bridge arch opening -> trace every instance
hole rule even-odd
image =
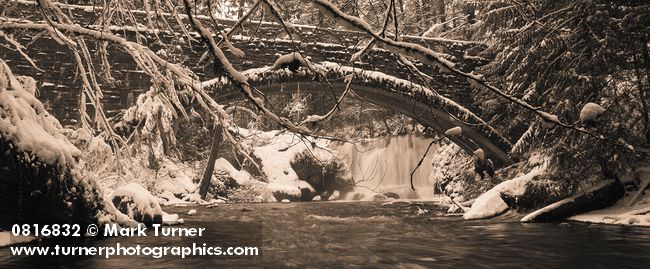
[[[352,76],[351,86],[354,93],[368,102],[389,110],[403,114],[434,130],[438,135],[443,135],[446,130],[458,126],[463,128],[462,136],[446,137],[469,153],[479,148],[484,150],[487,157],[493,160],[496,167],[506,166],[513,163],[508,154],[511,147],[511,143],[491,127],[470,111],[453,101],[447,98],[435,93],[423,86],[378,72],[343,66],[331,63],[316,64],[321,74],[317,75],[303,66],[297,70],[266,68],[253,69],[243,72],[248,78],[249,84],[265,95],[270,95],[295,91],[310,93],[333,93],[337,96],[341,96],[347,87],[346,77]],[[225,80],[219,78],[204,82],[203,87],[211,91],[216,101],[221,104],[227,104],[244,98],[237,88]]]

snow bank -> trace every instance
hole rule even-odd
[[[647,187],[650,182],[650,166],[637,168],[640,189],[635,193],[630,193],[609,208],[602,209],[576,215],[569,218],[569,220],[593,223],[644,226],[650,226],[650,194],[647,193]]]
[[[462,217],[467,220],[491,218],[503,213],[508,210],[508,206],[501,197],[502,194],[507,194],[513,196],[518,196],[523,195],[526,189],[526,184],[532,180],[535,176],[542,175],[545,170],[545,165],[541,165],[534,168],[528,173],[513,179],[502,182],[477,198],[470,209]]]
[[[571,220],[592,223],[613,224],[622,225],[645,226],[650,227],[650,199],[644,199],[645,205],[636,207],[628,208],[621,205],[617,205],[610,208],[594,211],[573,216],[567,219]]]
[[[3,148],[1,162],[11,161],[15,164],[2,172],[12,176],[8,178],[8,186],[22,185],[24,190],[19,192],[10,188],[4,190],[0,196],[10,200],[19,199],[25,204],[39,205],[26,214],[13,214],[20,212],[19,208],[0,207],[8,213],[8,221],[12,222],[11,216],[22,215],[22,221],[33,222],[59,222],[66,221],[106,223],[122,217],[111,204],[102,198],[101,188],[95,179],[86,177],[82,174],[83,160],[78,160],[82,155],[80,150],[70,142],[66,136],[67,130],[63,129],[59,122],[45,110],[43,104],[35,98],[36,83],[33,79],[26,77],[15,77],[5,62],[0,59],[0,146]],[[88,132],[78,135],[80,140],[88,139]]]
[[[71,139],[82,151],[81,160],[78,165],[78,169],[84,178],[95,179],[103,189],[110,190],[115,189],[128,182],[140,184],[156,196],[161,204],[178,204],[198,201],[187,195],[198,190],[198,184],[193,181],[194,177],[203,170],[199,161],[182,162],[163,155],[158,160],[157,171],[149,167],[149,153],[147,145],[142,150],[127,156],[116,157],[110,148],[101,137],[93,137],[79,130],[69,131],[68,135]]]
[[[17,147],[20,151],[30,153],[33,162],[35,156],[39,160],[51,165],[58,165],[63,167],[74,162],[76,158],[82,153],[65,138],[62,127],[58,121],[44,109],[43,105],[34,95],[34,90],[30,89],[25,90],[23,86],[13,75],[4,61],[0,60],[0,133],[4,139]]]

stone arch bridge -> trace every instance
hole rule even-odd
[[[300,85],[313,87],[300,87],[304,90],[318,91],[324,87],[314,80],[314,75],[303,69],[293,72],[286,69],[276,70],[263,67],[271,66],[279,56],[296,51],[308,56],[325,70],[325,76],[332,85],[334,91],[340,95],[345,87],[343,76],[354,74],[353,84],[356,93],[368,101],[404,114],[439,132],[455,126],[463,126],[463,136],[449,138],[468,152],[482,147],[498,167],[512,163],[507,153],[512,146],[510,142],[476,116],[480,112],[474,104],[469,84],[464,77],[442,74],[436,68],[415,63],[421,70],[434,78],[431,85],[438,95],[411,81],[417,81],[405,66],[400,65],[395,55],[383,49],[372,49],[365,54],[361,61],[350,63],[351,55],[361,49],[359,43],[368,37],[363,33],[296,25],[300,41],[287,40],[281,27],[273,23],[248,22],[231,40],[234,45],[246,53],[245,58],[238,58],[225,51],[237,70],[246,70],[251,84],[265,93],[274,93]],[[75,124],[79,116],[77,110],[80,98],[80,84],[70,52],[44,34],[35,39],[37,32],[17,32],[14,37],[22,44],[27,44],[26,51],[42,71],[35,69],[21,55],[0,45],[0,57],[8,63],[15,74],[33,76],[37,81],[41,100],[48,104],[53,114],[64,124]],[[109,116],[117,114],[120,110],[132,105],[133,97],[149,88],[150,80],[135,64],[127,53],[111,45],[109,49],[112,73],[117,83],[103,83],[104,107]],[[467,72],[486,63],[486,59],[476,56],[482,48],[481,44],[473,42],[406,36],[403,41],[417,43],[443,54],[460,69]],[[192,41],[173,53],[185,65],[191,67],[195,73],[206,80],[224,75],[212,73],[211,67],[197,67],[196,64],[206,47],[198,41]],[[243,98],[231,86],[218,79],[203,83],[213,92],[217,102],[225,103]],[[6,17],[39,20],[38,12],[35,5],[23,2],[20,7]],[[89,7],[69,5],[65,6],[82,17],[88,17],[94,10]],[[125,29],[115,31],[124,36],[133,37],[134,33]],[[221,20],[220,27],[232,26],[235,21]],[[163,40],[181,39],[177,35],[163,35]],[[150,47],[155,51],[163,48],[151,41]],[[90,42],[91,53],[95,52],[98,45]],[[154,37],[144,33],[145,37],[153,41]],[[354,68],[343,66],[354,64]]]

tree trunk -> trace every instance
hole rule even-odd
[[[222,129],[220,124],[217,124],[214,129],[214,134],[210,152],[207,165],[202,179],[200,183],[200,187],[199,192],[201,199],[205,200],[209,189],[216,159],[221,140],[222,140]]]
[[[170,150],[169,152],[170,143],[168,139],[167,134],[165,133],[162,121],[162,109],[159,109],[156,115],[156,123],[157,127],[163,146],[163,153],[167,156],[169,156]]]
[[[467,17],[466,19],[468,24],[472,24],[476,23],[475,12],[475,6],[473,5],[466,5],[464,9],[464,12]]]
[[[645,68],[641,68],[639,71],[637,67],[637,72],[646,71],[639,79],[639,81],[643,79],[644,74],[646,78],[646,83],[645,87],[640,86],[643,84],[641,81],[638,82],[640,87],[639,88],[640,93],[641,101],[644,111],[644,118],[646,126],[646,143],[650,143],[650,121],[649,110],[647,102],[648,94],[648,87],[650,87],[650,76],[647,71],[650,70],[650,54],[648,51],[648,45],[647,47],[648,40],[647,36],[642,42],[642,55],[644,62]]]
[[[439,0],[435,2],[437,5],[436,9],[437,21],[440,23],[444,23],[446,20],[446,5],[444,0]],[[443,28],[447,26],[445,25],[447,24],[443,25]]]
[[[638,92],[640,102],[642,111],[641,111],[644,124],[646,143],[650,143],[650,125],[649,110],[647,102],[647,87],[650,87],[650,76],[643,72],[650,68],[650,57],[648,53],[646,42],[645,40],[641,40],[641,44],[640,57],[643,58],[643,63],[641,63],[641,59],[635,53],[634,58],[634,69],[637,81],[636,81]],[[648,80],[645,86],[646,76]]]
[[[243,17],[244,12],[245,0],[240,0],[239,3],[239,7],[238,12],[237,19],[241,19],[239,18]]]

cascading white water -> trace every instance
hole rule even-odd
[[[410,183],[410,174],[416,166],[432,140],[432,138],[410,134],[380,138],[367,143],[344,143],[331,146],[339,152],[350,170],[357,186],[364,186],[356,189],[370,189],[377,193],[393,192],[399,194],[400,198],[415,199],[430,199],[434,197],[433,190],[433,182],[430,177],[432,170],[431,160],[433,156],[434,144],[425,159],[414,175],[415,191],[411,190]]]

